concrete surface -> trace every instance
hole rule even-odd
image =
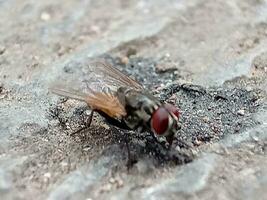
[[[0,0],[0,191],[1,199],[183,199],[191,200],[200,199],[267,199],[267,161],[266,156],[267,134],[267,111],[266,102],[267,80],[267,0],[261,0],[137,0],[114,0],[110,1],[96,0],[67,0],[51,1],[18,0],[6,1]],[[126,167],[127,155],[122,136],[111,131],[99,115],[95,118],[90,129],[71,136],[69,135],[83,126],[90,112],[83,103],[53,95],[48,90],[49,85],[67,75],[79,80],[87,79],[80,75],[80,69],[90,60],[99,57],[104,58],[140,82],[162,100],[174,103],[180,108],[182,128],[177,137],[188,144],[187,148],[176,142],[171,156],[154,144],[146,134],[140,135],[133,132],[120,132],[131,136],[130,148],[138,162],[128,171]]]

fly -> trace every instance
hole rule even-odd
[[[82,80],[82,82],[86,91],[67,89],[62,88],[64,87],[54,87],[50,89],[55,94],[86,102],[87,104],[92,110],[88,123],[91,123],[94,111],[98,113],[106,119],[108,123],[122,129],[135,130],[140,132],[147,131],[156,137],[165,137],[170,146],[171,146],[175,133],[180,129],[179,120],[179,111],[175,106],[170,104],[161,102],[146,90],[137,82],[111,65],[105,62],[96,62],[87,64],[83,71],[84,75],[88,78]]]

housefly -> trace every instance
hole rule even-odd
[[[163,103],[147,91],[143,86],[108,63],[100,61],[102,62],[95,62],[87,64],[82,69],[84,78],[81,81],[86,91],[73,89],[66,89],[61,86],[59,87],[55,86],[49,89],[55,94],[86,102],[92,111],[88,123],[91,123],[94,111],[98,113],[105,118],[108,123],[122,129],[135,130],[142,132],[147,131],[151,133],[153,137],[165,137],[170,147],[172,143],[174,135],[180,128],[178,121],[179,119],[179,111],[175,106],[167,103]]]

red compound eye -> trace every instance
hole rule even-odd
[[[180,114],[177,108],[171,104],[165,104],[164,106],[168,111],[172,113],[178,118],[179,118]]]
[[[153,113],[152,118],[151,125],[154,130],[156,134],[160,135],[164,134],[167,130],[169,125],[169,114],[165,107],[160,107]]]

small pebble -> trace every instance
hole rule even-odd
[[[90,30],[96,33],[100,33],[101,31],[100,27],[95,25],[92,25],[90,28]]]
[[[51,173],[48,172],[43,175],[45,178],[51,178]]]
[[[109,182],[113,184],[114,182],[115,184],[115,179],[114,178],[110,178],[109,181]]]
[[[70,125],[67,121],[65,124],[66,125],[66,129],[71,129]]]
[[[125,56],[121,57],[120,58],[120,62],[125,65],[129,63],[129,58]]]
[[[252,139],[256,142],[260,141],[259,140],[259,138],[255,136],[253,136]]]
[[[117,188],[119,188],[123,186],[124,184],[122,179],[118,178],[117,181]]]
[[[195,144],[193,145],[199,146],[204,142],[197,139],[195,139],[193,143]]]
[[[89,151],[93,148],[90,146],[85,146],[83,149],[83,151]]]
[[[245,114],[245,110],[243,109],[241,109],[237,111],[237,114],[241,116],[244,116]]]
[[[40,17],[41,19],[41,20],[45,21],[49,21],[51,19],[51,15],[49,13],[45,12],[43,12]]]
[[[209,123],[209,119],[206,115],[204,118],[203,116],[203,121],[207,123],[208,121]]]
[[[170,58],[170,54],[168,53],[166,53],[165,56],[166,58]]]
[[[90,116],[92,111],[90,110],[86,110],[85,113],[85,115]]]

